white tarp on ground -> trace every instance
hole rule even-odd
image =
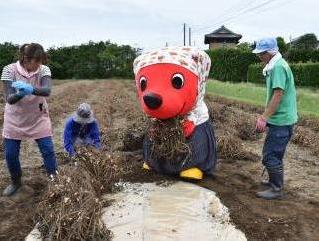
[[[108,197],[116,200],[111,207],[105,210],[103,217],[104,222],[114,235],[114,241],[187,241],[191,240],[210,241],[240,241],[247,240],[245,236],[241,231],[236,229],[230,222],[228,210],[220,201],[214,192],[189,183],[182,182],[178,182],[171,185],[165,186],[159,186],[153,183],[139,184],[122,183],[123,191]]]
[[[114,200],[111,206],[105,209],[102,218],[107,227],[113,232],[114,237],[113,241],[187,241],[191,240],[206,241],[243,241],[247,240],[244,234],[230,223],[228,209],[221,202],[214,192],[190,183],[180,182],[167,185],[157,185],[154,183],[134,184],[130,183],[119,183],[118,186],[122,188],[121,192],[105,196],[106,198]],[[38,235],[36,229],[26,239],[26,241],[38,241],[42,240]]]

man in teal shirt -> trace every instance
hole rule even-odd
[[[256,43],[256,47],[252,52],[257,54],[260,59],[265,66],[263,70],[263,74],[266,80],[267,92],[266,107],[264,112],[257,120],[256,127],[256,131],[261,133],[266,131],[268,126],[267,134],[263,149],[263,163],[269,175],[269,181],[263,181],[262,184],[268,187],[265,191],[258,192],[256,196],[266,199],[279,199],[283,197],[284,176],[283,173],[283,159],[287,145],[291,138],[293,130],[293,125],[298,121],[296,98],[296,91],[292,72],[287,62],[282,57],[278,50],[277,42],[275,38],[265,38],[260,40]]]

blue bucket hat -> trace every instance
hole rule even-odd
[[[264,38],[257,41],[255,49],[252,52],[256,54],[261,53],[267,51],[278,51],[278,47],[276,38]]]

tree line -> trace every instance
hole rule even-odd
[[[116,77],[123,78],[133,78],[132,63],[139,53],[139,49],[135,49],[128,45],[118,45],[107,41],[103,42],[100,42],[90,42],[86,44],[64,47],[53,47],[48,49],[47,51],[49,58],[49,62],[48,64],[51,69],[53,78],[60,79],[83,79],[85,78],[96,79]],[[19,46],[15,44],[6,42],[7,43],[0,44],[0,66],[1,70],[7,64],[14,62],[18,59],[18,52]]]

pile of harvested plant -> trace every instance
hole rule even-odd
[[[234,133],[225,132],[217,136],[217,144],[218,156],[219,158],[228,159],[241,159],[245,160],[258,161],[259,159],[258,155],[252,153],[245,150],[244,146],[241,140],[237,137],[232,134]]]
[[[317,156],[319,156],[319,147],[318,142],[319,144],[319,139],[318,134],[311,130],[302,126],[297,126],[294,131],[293,137],[292,138],[292,142],[298,145],[310,148],[311,149],[313,154]]]
[[[182,122],[182,118],[174,118],[166,120],[152,120],[148,129],[147,136],[152,143],[150,152],[151,158],[161,161],[165,161],[170,160],[170,164],[179,164],[183,161],[190,155],[191,151],[190,145],[187,142],[183,132]],[[173,163],[177,161],[179,163]]]
[[[36,212],[36,222],[38,222],[38,227],[43,237],[52,240],[67,240],[74,241],[78,240],[82,241],[87,240],[110,240],[110,233],[101,220],[102,208],[107,204],[99,199],[91,182],[91,177],[88,172],[84,171],[80,167],[66,166],[61,168],[56,180],[48,185],[48,189],[42,198],[42,200],[38,205]]]
[[[117,180],[117,173],[115,161],[111,154],[105,154],[84,148],[77,151],[79,156],[74,159],[75,163],[71,163],[60,168],[58,174],[53,182],[49,183],[47,192],[43,195],[42,200],[38,205],[35,220],[42,235],[50,240],[68,240],[72,241],[97,240],[110,240],[111,235],[101,220],[102,210],[107,204],[101,197],[105,192],[110,191],[112,186]]]

